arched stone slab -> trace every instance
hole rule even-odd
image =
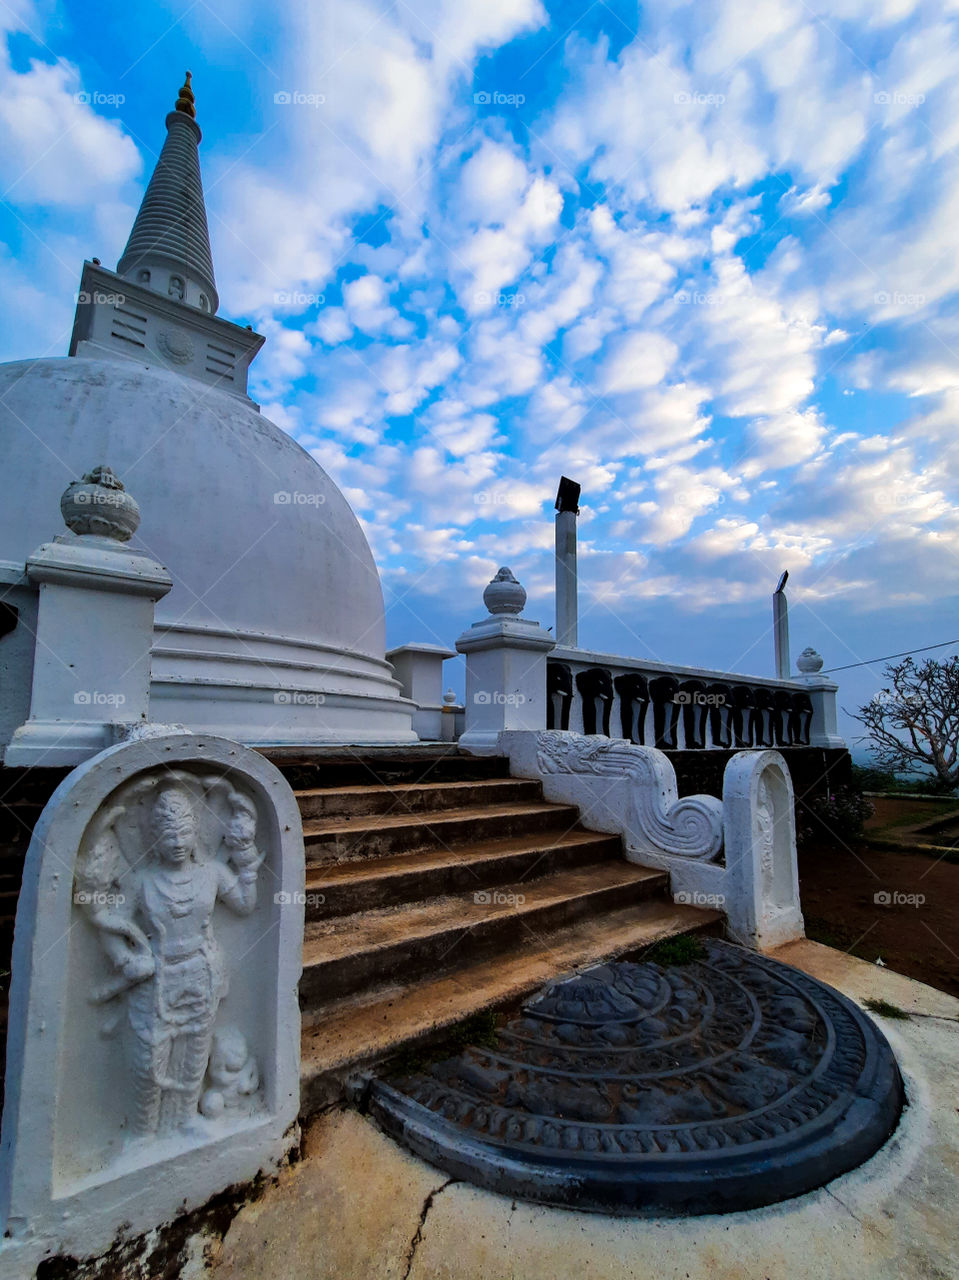
[[[548,985],[486,1045],[473,1047],[422,1072],[372,1084],[371,1110],[381,1127],[420,1157],[449,1174],[505,1195],[571,1209],[640,1216],[667,1216],[729,1212],[767,1205],[817,1188],[868,1159],[895,1130],[903,1102],[902,1082],[893,1053],[879,1029],[852,1002],[826,985],[787,965],[715,939],[706,939],[702,958],[683,964],[611,962]]]
[[[299,1014],[296,990],[302,963],[304,863],[300,818],[293,792],[279,771],[262,756],[224,738],[186,733],[144,738],[105,750],[72,772],[45,806],[27,854],[14,943],[2,1150],[0,1275],[17,1274],[46,1253],[96,1254],[119,1234],[136,1235],[201,1204],[228,1185],[241,1184],[281,1160],[295,1137],[299,1098]]]

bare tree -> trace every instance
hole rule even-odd
[[[870,748],[880,766],[895,771],[913,771],[930,768],[949,789],[959,786],[959,655],[940,662],[931,658],[917,665],[911,657],[886,667],[883,674],[890,683],[854,716],[865,726],[872,741]]]

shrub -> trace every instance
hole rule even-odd
[[[857,786],[843,786],[814,797],[798,807],[800,820],[798,834],[801,844],[815,838],[831,843],[852,841],[862,838],[865,820],[873,814],[873,805],[861,792]]]

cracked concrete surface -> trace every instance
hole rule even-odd
[[[877,1018],[898,1056],[910,1101],[896,1134],[870,1162],[814,1193],[765,1209],[714,1217],[638,1220],[547,1209],[504,1198],[451,1179],[401,1150],[358,1113],[344,1109],[318,1117],[306,1135],[303,1161],[283,1173],[277,1185],[239,1213],[205,1274],[220,1280],[462,1280],[720,1280],[901,1280],[951,1280],[959,1277],[955,1207],[959,1202],[959,1120],[956,1084],[959,1055],[959,1000],[887,971],[804,940],[775,954],[839,988],[855,1000],[884,999],[913,1015],[906,1022]]]
[[[423,1236],[423,1228],[436,1197],[458,1180],[454,1178],[450,1178],[432,1191],[431,1191],[424,1201],[421,1211],[418,1225],[407,1252],[407,1267],[402,1280],[407,1280],[413,1267],[416,1250]]]

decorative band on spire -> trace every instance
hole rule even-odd
[[[196,119],[195,96],[191,86],[192,74],[188,69],[185,74],[185,81],[179,92],[175,106],[175,110],[186,114],[192,119]]]

